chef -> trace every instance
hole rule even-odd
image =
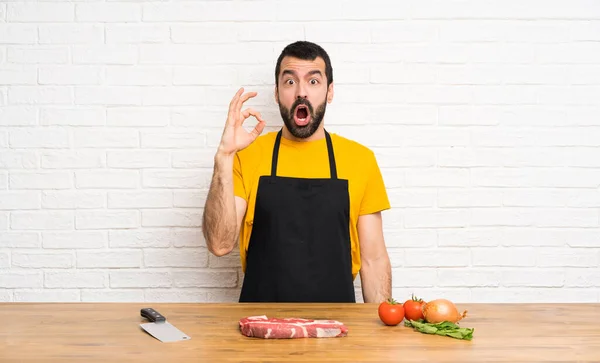
[[[357,142],[327,131],[323,122],[327,104],[332,102],[334,93],[333,72],[329,56],[320,45],[305,41],[298,41],[285,47],[276,61],[274,98],[279,107],[284,127],[262,135],[266,123],[261,114],[251,107],[243,108],[244,102],[258,94],[239,89],[231,101],[221,140],[214,157],[214,170],[204,210],[202,229],[209,251],[216,256],[229,255],[238,241],[244,278],[239,302],[356,302],[354,280],[360,272],[363,300],[367,302],[381,302],[391,296],[391,267],[383,235],[381,212],[391,207],[374,152]],[[251,116],[258,121],[250,132],[243,128],[243,122]]]

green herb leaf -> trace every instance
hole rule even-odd
[[[405,326],[410,327],[419,332],[427,334],[432,334],[451,337],[456,339],[467,340],[472,340],[473,336],[474,328],[463,328],[454,323],[446,321],[437,324],[427,323],[422,319],[416,321],[412,320],[405,320]]]

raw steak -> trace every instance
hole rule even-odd
[[[318,320],[298,318],[270,318],[263,315],[261,316],[253,316],[242,318],[239,322],[239,326],[242,334],[249,337],[253,337],[269,339],[311,338],[323,338],[342,337],[347,335],[348,329],[343,323],[333,320]]]

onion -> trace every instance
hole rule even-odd
[[[455,305],[451,301],[444,299],[437,299],[426,303],[426,304],[423,308],[423,313],[425,320],[429,323],[435,324],[440,323],[446,321],[456,323],[462,319],[466,317],[467,309],[461,315]]]

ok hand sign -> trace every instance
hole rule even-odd
[[[230,102],[228,115],[226,123],[218,150],[221,153],[225,155],[231,155],[245,148],[253,142],[262,132],[266,124],[262,118],[261,114],[252,108],[248,108],[242,111],[241,109],[243,105],[248,99],[256,96],[258,92],[249,92],[242,95],[244,90],[242,86],[238,91]],[[258,123],[251,132],[247,132],[243,127],[243,123],[250,115],[254,116]]]

